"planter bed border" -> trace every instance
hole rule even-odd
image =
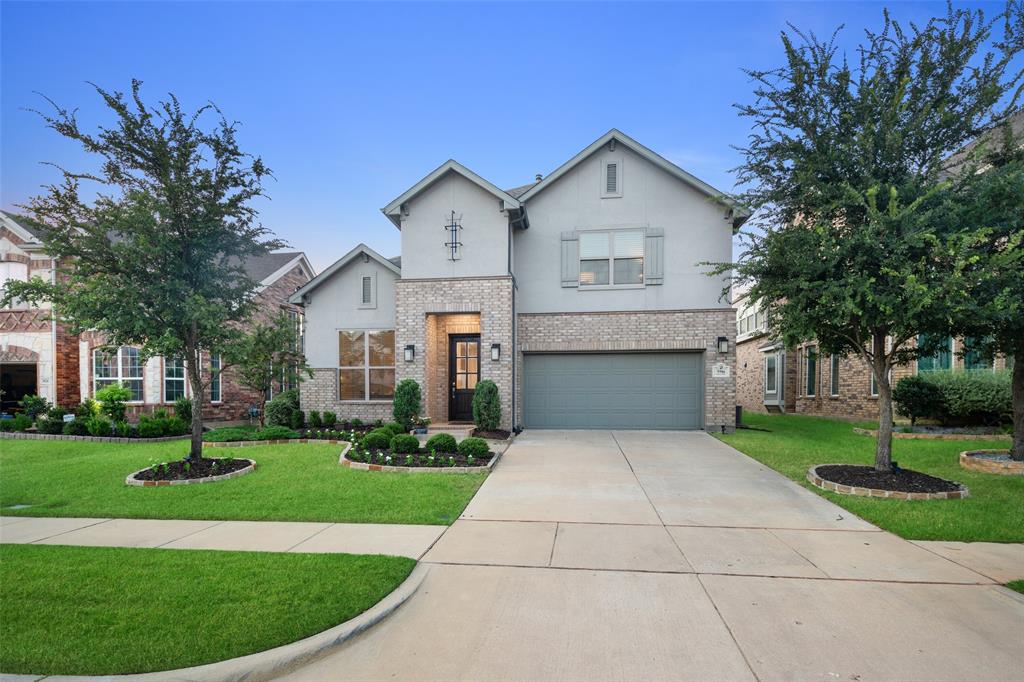
[[[808,470],[806,478],[813,485],[824,490],[841,494],[868,497],[885,498],[911,501],[916,500],[928,500],[963,499],[969,497],[969,489],[961,483],[958,490],[928,493],[893,491],[840,484],[827,480],[817,473],[818,467],[831,466],[847,466],[847,464],[820,464],[812,467]]]
[[[135,443],[147,443],[177,441],[190,439],[191,435],[171,436],[166,436],[151,438],[134,437],[136,438],[116,437],[53,434],[45,434],[22,432],[0,432],[0,439],[54,440],[73,441],[85,441],[124,444]]]
[[[965,440],[1010,440],[1011,436],[1007,434],[975,434],[953,433],[935,433],[901,432],[893,430],[892,437],[897,439],[950,440],[948,441]],[[878,433],[877,429],[867,429],[854,427],[853,430],[855,434],[866,436],[877,437]]]
[[[126,485],[141,487],[154,487],[174,485],[186,485],[210,483],[225,480],[236,478],[252,472],[256,469],[256,461],[249,459],[239,458],[249,462],[249,465],[241,469],[225,474],[192,479],[174,480],[141,480],[135,479],[135,476],[153,467],[146,467],[128,475],[125,480]]]
[[[1001,450],[986,449],[982,450],[974,450],[961,452],[959,456],[959,463],[962,468],[983,473],[1008,476],[1024,476],[1024,462],[1009,460],[1004,461],[987,459],[973,456],[980,454],[1008,454],[1009,450]]]
[[[232,441],[214,441],[208,442],[204,441],[203,448],[232,447],[245,447],[275,445],[298,443],[349,444],[347,440],[334,439],[292,438],[291,439],[254,440]]]
[[[370,471],[406,473],[450,473],[454,474],[473,473],[482,473],[490,471],[501,457],[504,451],[502,450],[494,453],[486,465],[470,467],[466,466],[447,467],[411,467],[351,461],[343,453],[339,463],[343,466],[358,470]]]

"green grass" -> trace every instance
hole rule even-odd
[[[0,440],[0,513],[7,515],[186,519],[316,521],[375,523],[448,524],[458,517],[485,478],[485,474],[391,473],[358,471],[337,465],[340,446],[327,444],[291,444],[208,450],[206,455],[216,457],[228,455],[256,460],[256,471],[236,479],[201,485],[151,487],[125,486],[124,479],[130,473],[160,461],[179,459],[187,453],[188,442],[121,444],[68,441]],[[21,504],[32,506],[15,511],[8,507]]]
[[[166,670],[223,660],[275,647],[318,633],[358,615],[387,595],[405,579],[417,562],[400,557],[329,554],[301,554],[17,545],[0,545],[0,669],[7,673],[102,675]]]
[[[965,470],[958,463],[959,452],[970,449],[1006,449],[1006,441],[987,441],[893,440],[893,457],[901,467],[964,483],[970,490],[970,497],[964,500],[903,501],[841,495],[821,490],[805,481],[806,472],[813,465],[831,463],[873,464],[875,439],[852,433],[853,424],[836,420],[795,415],[762,415],[745,413],[744,424],[768,431],[739,429],[733,434],[719,436],[723,441],[870,522],[907,539],[962,541],[1024,542],[1024,477],[1003,476]]]
[[[1016,580],[1006,584],[1006,587],[1018,592],[1024,594],[1024,579],[1020,580]]]

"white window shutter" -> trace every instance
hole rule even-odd
[[[644,279],[645,285],[662,285],[664,276],[664,233],[662,228],[647,228],[645,238]]]
[[[561,287],[578,287],[579,283],[579,245],[578,236],[575,231],[569,231],[561,233]]]

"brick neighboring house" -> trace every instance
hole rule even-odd
[[[708,277],[699,262],[729,260],[733,234],[748,217],[725,195],[618,131],[613,129],[547,176],[527,185],[504,191],[454,160],[447,161],[381,209],[401,235],[401,258],[386,258],[361,243],[292,296],[291,302],[305,306],[307,359],[316,376],[300,386],[303,410],[329,410],[345,418],[389,418],[395,383],[409,377],[421,385],[425,415],[435,423],[470,421],[473,391],[479,379],[493,379],[501,395],[501,428],[644,428],[732,430],[735,422],[734,310],[719,300],[723,281]]]
[[[63,407],[73,407],[107,383],[121,382],[133,391],[134,399],[129,402],[129,415],[171,407],[178,396],[192,397],[181,361],[155,356],[142,364],[137,347],[107,348],[103,334],[89,331],[79,335],[72,335],[63,324],[51,318],[49,304],[36,308],[15,303],[11,308],[0,310],[0,387],[3,412],[17,410],[17,401],[25,394],[38,394]],[[282,310],[295,318],[296,324],[301,329],[302,309],[288,302],[289,296],[313,277],[313,269],[302,252],[281,252],[250,259],[244,264],[250,277],[258,282],[256,319],[267,320]],[[8,279],[26,280],[31,277],[54,278],[56,264],[45,254],[37,225],[21,217],[0,213],[0,286]],[[206,390],[204,416],[211,420],[243,420],[258,396],[236,384],[229,368]],[[211,360],[204,357],[204,368]]]

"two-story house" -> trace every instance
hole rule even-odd
[[[401,235],[401,257],[388,259],[361,243],[294,294],[290,300],[305,307],[307,357],[315,376],[301,385],[302,408],[333,411],[347,418],[389,418],[395,383],[410,377],[422,387],[425,416],[436,422],[471,421],[473,389],[482,378],[494,381],[501,392],[503,428],[566,428],[733,429],[735,413],[735,313],[720,296],[724,280],[707,276],[701,261],[729,261],[733,234],[748,217],[725,195],[617,130],[611,130],[543,179],[505,191],[454,160],[447,161],[381,209]]]
[[[128,405],[130,415],[171,407],[179,396],[195,399],[187,382],[182,359],[154,357],[143,360],[139,349],[131,346],[111,347],[102,333],[90,331],[75,336],[52,312],[48,303],[38,307],[15,301],[11,307],[0,312],[0,409],[7,412],[15,411],[20,397],[36,393],[63,407],[71,408],[109,383],[120,383],[133,392]],[[314,271],[302,252],[281,252],[248,259],[244,266],[250,278],[257,283],[255,319],[265,321],[282,312],[294,318],[297,327],[301,327],[301,308],[287,302],[292,293],[312,279]],[[53,278],[57,272],[57,264],[45,254],[39,226],[24,218],[0,213],[0,289],[10,279],[25,281],[32,277]],[[237,383],[231,367],[211,379],[204,398],[204,414],[208,420],[237,420],[246,418],[250,406],[257,402],[257,396]],[[215,368],[222,362],[218,356],[204,358],[204,366]],[[283,375],[281,380],[287,388],[290,379]]]

